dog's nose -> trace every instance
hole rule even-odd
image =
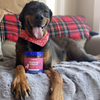
[[[42,21],[44,17],[43,16],[43,15],[38,14],[35,16],[35,20],[40,21]]]

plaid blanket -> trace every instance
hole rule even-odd
[[[7,15],[9,14],[5,15],[1,21],[0,26],[0,32],[1,38],[4,40],[2,41],[9,40],[16,42],[18,39],[18,33],[19,33],[21,28],[21,24],[18,19],[18,15],[13,14],[15,15]]]
[[[77,40],[77,39],[79,40],[85,38],[89,38],[91,37],[89,33],[91,29],[88,25],[87,22],[86,18],[83,16],[70,16],[64,15],[66,16],[53,16],[52,21],[52,23],[51,21],[48,27],[48,32],[50,33],[50,37],[67,37]]]
[[[51,21],[48,27],[48,32],[50,33],[50,37],[68,37],[73,39],[78,40],[85,38],[89,38],[91,37],[89,33],[91,30],[87,23],[87,21],[85,17],[83,16],[70,16],[64,15],[66,16],[53,16],[52,21],[52,23]],[[0,24],[0,34],[2,39],[5,40],[10,40],[16,42],[18,39],[18,35],[20,31],[21,27],[21,24],[18,19],[19,16],[14,14],[15,15],[5,15]]]

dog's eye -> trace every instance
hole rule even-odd
[[[44,10],[44,13],[48,13],[48,10]]]

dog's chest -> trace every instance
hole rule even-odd
[[[33,43],[29,42],[28,41],[27,47],[28,51],[41,51],[43,47],[41,47]]]

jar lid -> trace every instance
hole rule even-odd
[[[27,56],[43,56],[43,52],[37,52],[31,51],[28,51],[24,52],[24,55]]]

